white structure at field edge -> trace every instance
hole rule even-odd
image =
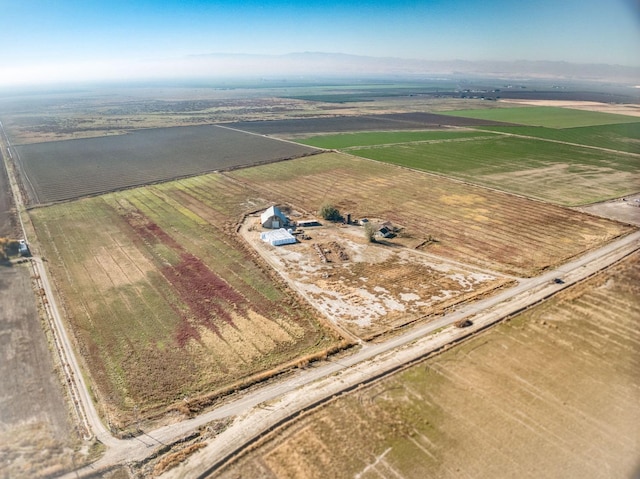
[[[260,235],[261,240],[270,244],[273,246],[278,246],[288,244],[293,244],[297,242],[296,238],[289,232],[283,228],[279,228],[281,229],[266,232],[262,232]]]
[[[279,229],[288,224],[288,221],[286,217],[277,206],[270,206],[261,216],[261,223],[262,227],[272,229]]]

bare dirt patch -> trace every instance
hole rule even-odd
[[[510,282],[509,278],[451,262],[402,246],[402,239],[371,243],[366,240],[363,227],[358,226],[329,224],[304,230],[298,237],[302,238],[295,244],[275,247],[261,241],[259,237],[260,225],[256,217],[248,217],[241,231],[246,240],[297,290],[313,305],[333,322],[361,339],[367,339],[415,321],[438,314],[455,305],[485,295]]]
[[[640,226],[640,193],[638,194],[626,196],[615,200],[603,202],[577,208],[577,210],[593,214],[599,216],[615,220]]]

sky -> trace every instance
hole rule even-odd
[[[369,56],[442,61],[455,59],[477,61],[543,60],[640,66],[640,0],[372,0],[308,0],[304,1],[260,0],[207,1],[201,0],[0,0],[0,85],[118,76],[161,75],[186,57],[213,53],[279,55],[295,52],[330,52]]]

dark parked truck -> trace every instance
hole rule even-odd
[[[25,240],[20,240],[19,243],[18,248],[18,252],[20,256],[25,257],[30,257],[31,255],[30,249],[29,249],[28,245]]]

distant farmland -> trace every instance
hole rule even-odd
[[[194,175],[217,170],[303,156],[316,152],[313,148],[258,136],[218,126],[195,126],[139,130],[125,135],[34,144],[16,146],[22,168],[28,179],[25,183],[32,205],[71,199],[164,180]]]
[[[297,140],[301,143],[328,149],[343,149],[356,156],[459,178],[471,182],[568,206],[581,205],[618,197],[636,192],[640,183],[640,124],[635,117],[586,111],[543,107],[458,111],[460,115],[472,115],[486,119],[501,119],[531,125],[547,122],[554,127],[540,126],[471,126],[467,129],[449,129],[414,131],[373,131],[319,135]]]
[[[316,136],[298,141],[304,144],[321,148],[332,149],[342,149],[395,144],[403,143],[422,142],[438,142],[492,136],[493,134],[484,132],[446,129],[447,130],[407,131],[388,131],[353,133]]]
[[[557,129],[553,128],[521,126],[517,127],[484,127],[482,129],[519,135],[585,145],[633,153],[640,154],[640,122],[626,123]]]
[[[532,126],[544,126],[550,128],[568,128],[625,123],[637,123],[639,118],[630,116],[565,108],[545,106],[526,107],[466,110],[445,112],[448,115],[473,119],[515,123]]]
[[[376,147],[350,148],[349,153],[367,158],[422,170],[435,172],[468,180],[472,182],[565,205],[579,205],[617,197],[637,191],[640,178],[638,171],[639,157],[594,149],[527,138],[499,136],[491,138],[481,137],[467,141],[432,143],[412,143]]]
[[[440,128],[444,126],[506,126],[515,124],[492,120],[468,118],[429,113],[416,112],[394,114],[359,116],[349,116],[329,118],[319,118],[242,122],[230,124],[235,128],[261,134],[286,135],[298,135],[322,132],[339,132],[362,131],[391,130],[412,130]]]

